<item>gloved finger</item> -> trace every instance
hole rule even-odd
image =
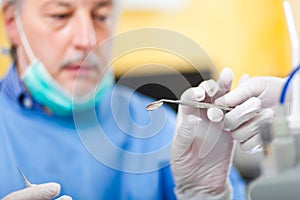
[[[203,101],[205,98],[206,97],[205,92],[201,87],[193,87],[188,89],[182,94],[180,99],[182,100],[193,101]],[[180,111],[181,109],[183,113],[186,114],[194,114],[199,111],[199,109],[189,106],[184,106],[180,105],[179,108]]]
[[[211,97],[215,96],[215,95],[218,91],[219,90],[219,86],[216,81],[215,81],[212,79],[208,80],[207,80],[200,83],[199,87],[203,89],[208,96]]]
[[[216,104],[225,106],[234,107],[242,103],[248,99],[252,97],[255,97],[259,95],[261,90],[255,88],[258,88],[255,82],[251,81],[254,79],[249,79],[249,80],[242,82],[237,88],[223,96],[217,99],[216,100],[215,102]]]
[[[248,121],[252,118],[260,111],[261,107],[261,100],[255,97],[252,97],[240,105],[236,106],[236,107],[225,115],[225,120],[224,129],[228,131],[230,131],[234,130],[240,126],[242,124]]]
[[[193,87],[188,89],[182,94],[180,99],[182,100],[195,101],[202,101],[204,100],[206,95],[205,94],[205,90],[204,90],[200,87]]]
[[[72,200],[72,197],[65,195],[62,196],[54,200]]]
[[[262,150],[263,143],[260,136],[258,134],[256,135],[255,135],[248,140],[242,143],[240,143],[241,150],[243,150],[245,152],[250,153],[254,153]]]
[[[257,97],[261,99],[263,99],[262,106],[262,107],[266,107],[274,105],[280,100],[276,98],[278,95],[276,90],[274,90],[274,84],[281,86],[284,80],[280,78],[270,77],[254,77],[242,82],[236,89],[219,98],[215,101],[216,104],[224,106],[235,107],[235,106],[240,104],[248,99],[252,97]],[[270,95],[274,95],[275,99],[273,98],[269,98],[270,94],[268,94],[269,91],[273,91],[276,93]]]
[[[219,108],[215,107],[214,107],[207,109],[207,116],[210,121],[215,122],[220,122],[224,117],[224,111]]]
[[[175,156],[183,156],[183,153],[186,152],[187,148],[189,148],[193,141],[196,135],[196,131],[201,121],[201,119],[197,117],[192,115],[187,115],[184,120],[183,118],[180,124],[176,126],[175,135],[174,139],[172,143],[172,149],[171,160],[174,161],[178,159],[178,157],[172,157]]]
[[[274,118],[274,111],[271,109],[265,109],[260,112],[253,118],[247,122],[241,125],[240,127],[233,131],[231,131],[232,137],[236,140],[243,142],[246,141],[255,135],[260,133],[260,125],[263,123],[271,123]]]
[[[243,74],[239,81],[238,85],[239,85],[248,80],[249,78],[250,80],[250,76],[247,74]]]
[[[217,96],[218,97],[225,94],[226,93],[230,90],[233,78],[233,74],[231,69],[227,68],[224,68],[221,72],[220,74],[217,82],[211,79],[206,81],[203,81],[199,86],[203,88],[203,89],[209,97],[213,97]]]
[[[56,183],[46,183],[44,184],[34,185],[31,187],[25,188],[25,189],[14,192],[6,196],[3,200],[16,200],[14,199],[23,200],[50,200],[57,196],[60,192],[60,185]]]
[[[215,98],[219,97],[225,94],[229,91],[230,91],[233,79],[233,73],[231,69],[229,68],[224,68],[221,72],[218,79],[217,83],[219,87],[219,89],[216,95],[215,94]]]

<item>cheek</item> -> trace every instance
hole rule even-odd
[[[50,63],[51,66],[57,69],[58,68],[60,67],[63,61],[66,54],[67,48],[68,48],[67,41],[66,41],[59,37],[55,37],[51,38],[49,35],[47,42],[44,43],[44,48],[42,52],[43,54],[43,58],[44,58],[46,63]]]
[[[113,35],[113,31],[112,31],[111,27],[103,27],[101,28],[96,28],[94,29],[96,38],[97,44],[100,44],[107,39]]]
[[[51,55],[50,57],[50,53],[49,51],[48,57],[41,58],[42,62],[43,62],[45,67],[51,76],[55,79],[57,79],[57,75],[58,76],[61,64],[59,56]]]
[[[50,37],[45,37],[48,39],[39,38],[39,42],[32,46],[34,53],[35,56],[43,62],[45,67],[48,71],[51,76],[52,76],[55,80],[58,73],[62,63],[65,52],[65,50],[61,42],[60,43]]]

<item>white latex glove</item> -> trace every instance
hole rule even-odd
[[[174,140],[172,144],[171,155],[171,166],[173,173],[174,180],[176,185],[175,192],[178,199],[231,199],[231,193],[230,185],[228,181],[228,174],[232,159],[233,141],[231,134],[223,129],[224,122],[223,120],[217,123],[210,121],[207,117],[207,110],[185,106],[179,106]],[[225,68],[220,75],[218,83],[212,80],[202,82],[198,87],[189,89],[183,93],[181,99],[193,101],[211,102],[216,98],[224,94],[230,90],[233,77],[231,70]]]
[[[34,184],[30,187],[26,188],[22,190],[16,191],[10,194],[3,198],[3,200],[50,200],[54,198],[59,195],[60,191],[60,185],[56,183],[47,183],[43,184],[35,185]],[[68,196],[62,196],[57,199],[58,200],[72,200],[72,198]]]
[[[261,77],[245,78],[245,76],[236,89],[230,92],[216,100],[215,103],[223,106],[236,107],[234,109],[225,115],[225,128],[231,132],[234,139],[240,141],[241,149],[247,152],[255,152],[262,149],[262,142],[259,135],[261,123],[271,123],[274,117],[274,112],[270,108],[278,104],[282,87],[284,83],[284,79],[273,77]]]
[[[239,84],[237,88],[223,96],[215,101],[215,103],[232,107],[239,105],[252,97],[257,97],[261,102],[262,108],[269,108],[279,104],[279,100],[282,88],[285,81],[283,78],[265,76],[249,78],[244,75],[241,79]],[[290,92],[288,98],[288,100],[290,96]]]

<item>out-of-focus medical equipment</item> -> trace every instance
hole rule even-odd
[[[262,173],[260,177],[248,185],[248,199],[255,200],[277,200],[287,199],[291,200],[295,199],[299,199],[300,195],[300,88],[300,75],[296,73],[300,70],[299,53],[299,43],[294,20],[289,2],[283,1],[284,9],[292,46],[292,64],[294,69],[287,79],[282,91],[280,99],[280,104],[275,111],[276,116],[272,126],[268,124],[261,124],[261,136],[264,146],[265,157],[262,163]],[[284,103],[288,87],[293,79],[293,95],[292,103],[289,105]]]

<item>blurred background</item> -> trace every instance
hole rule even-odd
[[[125,3],[118,29],[118,34],[124,32],[139,28],[150,27],[169,29],[180,33],[201,45],[218,68],[229,67],[233,69],[237,81],[244,72],[253,75],[271,75],[284,76],[289,72],[291,60],[290,44],[285,21],[282,4],[282,0],[228,0],[224,1],[212,0],[167,0],[163,1],[153,0],[121,0]],[[150,58],[137,53],[136,56],[130,54],[130,58],[125,58],[115,63],[115,74],[119,76],[136,66],[154,59],[157,62],[166,63],[178,68],[182,68],[181,71],[188,71],[189,69],[182,65],[183,63],[175,59],[172,64],[171,57],[156,54]],[[1,62],[0,75],[5,73],[9,64],[9,57],[1,54],[0,59]],[[0,46],[9,47],[3,31],[2,24],[0,24],[1,28],[0,39]],[[205,66],[204,62],[201,66]]]
[[[246,73],[252,76],[261,75],[273,75],[283,77],[287,75],[291,69],[291,47],[283,10],[282,0],[229,0],[223,1],[215,0],[123,0],[124,4],[119,24],[117,28],[117,33],[123,33],[141,28],[161,28],[179,33],[193,41],[203,48],[207,55],[199,55],[192,49],[186,48],[186,54],[193,55],[193,61],[199,67],[196,71],[189,62],[173,54],[167,52],[151,50],[141,50],[128,53],[119,57],[114,61],[113,65],[117,80],[121,79],[123,84],[133,87],[141,85],[138,89],[142,92],[155,98],[177,98],[185,88],[178,80],[178,71],[194,86],[204,79],[217,77],[217,72],[226,67],[230,67],[233,71],[235,76],[234,87],[236,86],[240,77]],[[245,155],[239,152],[235,157],[235,162],[245,179],[251,180],[259,174],[257,155]],[[5,74],[10,64],[9,56],[5,55],[6,49],[10,46],[8,42],[1,24],[0,37],[1,53],[0,58],[0,77]],[[166,87],[156,83],[170,83],[175,89],[171,91]],[[143,40],[158,40],[156,35],[147,35]],[[294,10],[300,9],[296,1],[291,0]],[[167,68],[158,66],[167,66],[175,70],[161,70]],[[138,66],[148,66],[138,70],[134,70]],[[300,16],[294,11],[294,16],[300,20]],[[211,60],[200,59],[204,56],[208,56]],[[152,82],[152,84],[139,84],[142,82]],[[117,49],[122,44],[115,43]],[[216,67],[217,71],[212,68],[212,63]],[[123,76],[129,72],[133,72],[127,76]]]

